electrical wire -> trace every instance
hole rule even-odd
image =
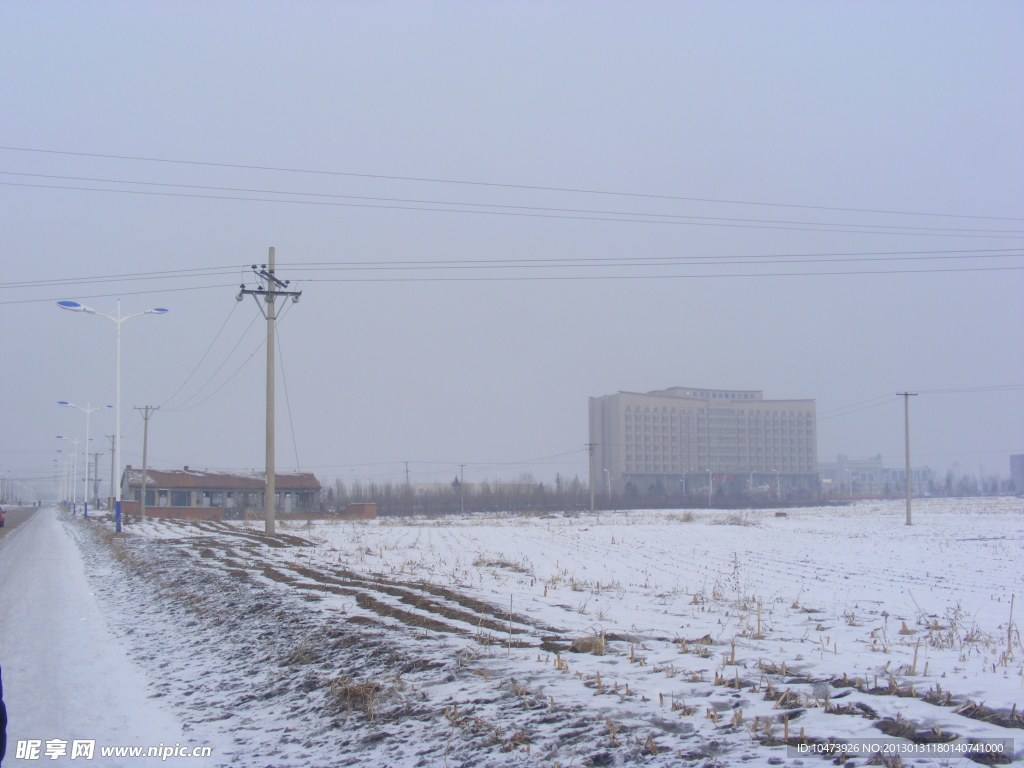
[[[915,261],[973,259],[1003,259],[1024,257],[1024,248],[997,248],[993,249],[963,249],[892,251],[854,251],[711,256],[705,255],[527,258],[489,259],[438,259],[416,260],[298,262],[280,264],[279,268],[303,272],[360,271],[408,269],[412,271],[481,268],[506,269],[547,268],[558,267],[565,268],[663,266],[681,265],[686,266],[750,264]],[[0,290],[74,286],[140,280],[229,275],[245,269],[245,265],[226,265],[208,268],[59,278],[10,282],[0,285]],[[226,287],[224,284],[163,290],[183,290]]]
[[[35,287],[50,287],[70,285],[85,285],[93,283],[102,283],[192,277],[207,277],[234,274],[240,269],[242,265],[228,265],[221,267],[215,267],[118,274],[119,275],[100,275],[71,278],[61,278],[6,282],[0,285],[0,289]]]
[[[436,277],[377,277],[355,278],[320,278],[308,279],[304,282],[376,283],[398,282],[413,283],[448,282],[578,281],[676,279],[791,277],[881,275],[947,273],[1014,271],[1024,270],[1024,265],[1019,266],[932,268],[920,269],[833,271],[763,272],[690,274],[603,275],[535,276]]]
[[[295,424],[291,406],[284,359],[278,333],[278,326],[285,315],[287,315],[287,306],[285,311],[274,325],[273,330],[276,343],[277,356],[284,390],[286,409],[288,416],[293,449],[295,460],[295,471],[301,471],[295,431]]]
[[[939,389],[923,390],[919,390],[919,394],[958,394],[967,393],[990,392],[1015,391],[1024,389],[1024,384],[1008,384],[1004,385],[997,385],[977,387],[970,387]]]
[[[223,332],[237,307],[239,302],[234,302],[231,307],[224,321],[205,350],[192,370],[177,389],[161,404],[161,408],[169,408],[170,404],[174,399],[191,380],[208,356]]]
[[[656,194],[582,188],[518,184],[426,177],[364,173],[223,162],[200,161],[144,156],[96,153],[24,147],[0,146],[3,151],[109,159],[203,167],[267,171],[283,173],[344,177],[506,189],[610,196],[631,198],[787,208],[859,213],[1009,221],[1024,221],[1023,217],[1009,217],[850,207],[829,206]]]
[[[713,257],[686,256],[637,258],[581,258],[538,260],[489,260],[354,263],[350,266],[334,268],[296,267],[294,271],[333,271],[346,272],[377,271],[422,271],[560,269],[608,268],[633,269],[638,267],[695,266],[735,266],[822,263],[826,264],[895,262],[902,261],[933,261],[1022,258],[1024,254],[1020,249],[995,249],[1014,251],[1009,253],[995,253],[961,252],[957,255],[905,256],[808,257]],[[306,278],[313,280],[329,281],[329,278]]]
[[[424,207],[420,205],[389,205],[381,203],[332,202],[316,200],[295,200],[279,198],[244,197],[229,195],[212,195],[191,193],[114,189],[66,185],[46,185],[17,182],[0,182],[0,186],[8,186],[43,189],[56,189],[68,191],[84,191],[133,195],[284,204],[412,211],[568,220],[712,227],[809,232],[961,238],[1006,239],[1010,237],[1020,239],[1019,235],[991,234],[963,234],[910,231],[891,232],[879,231],[877,227],[872,229],[850,229],[859,225],[815,226],[799,226],[745,223],[726,223],[718,221],[675,221],[651,218],[643,215],[632,218],[530,212],[503,210],[472,210],[461,208]]]
[[[624,266],[673,263],[688,264],[705,260],[709,263],[766,263],[787,263],[791,260],[863,260],[867,261],[945,258],[996,258],[1024,256],[1024,248],[995,248],[991,249],[965,249],[825,252],[758,254],[729,254],[721,256],[699,255],[584,257],[481,259],[448,259],[361,261],[295,262],[277,265],[295,271],[324,271],[349,268],[433,267],[438,269],[464,266],[517,266],[521,267],[554,265],[575,266],[588,266],[611,262]]]
[[[890,230],[897,234],[927,234],[946,235],[962,233],[983,233],[993,235],[1024,236],[1024,230],[1001,230],[832,222],[754,219],[714,216],[700,216],[639,211],[624,211],[473,202],[309,192],[302,191],[157,182],[98,177],[66,176],[8,171],[0,171],[0,175],[87,182],[223,192],[299,197],[324,198],[375,203],[398,203],[420,206],[445,206],[445,210],[464,209],[457,212],[472,213],[486,213],[521,212],[525,214],[564,214],[575,218],[582,215],[595,220],[630,221],[653,223],[660,221],[691,224],[709,222],[719,223],[723,226],[788,225],[801,228],[826,226],[846,228],[839,231]],[[134,190],[103,189],[57,185],[44,185],[53,188],[89,191],[131,192]],[[305,202],[300,200],[277,200],[277,202]],[[236,200],[241,198],[229,196],[224,199]],[[251,198],[263,202],[269,202],[263,198]]]
[[[219,284],[192,286],[176,288],[162,288],[146,290],[128,291],[122,291],[76,296],[80,299],[111,298],[117,297],[160,294],[216,289],[237,288],[238,283]],[[0,300],[0,305],[12,305],[36,303],[52,303],[66,298],[66,294],[54,297],[26,299]]]
[[[263,346],[266,342],[265,338],[261,338],[259,342],[253,350],[229,376],[207,395],[197,402],[192,402],[200,396],[213,380],[226,365],[234,353],[248,336],[250,331],[259,317],[255,315],[232,348],[224,357],[220,364],[200,387],[177,407],[167,410],[171,412],[183,412],[191,410],[203,404],[220,391],[238,375],[241,371]]]
[[[810,277],[841,277],[919,274],[1006,272],[1024,270],[1024,265],[983,267],[971,266],[941,268],[850,270],[821,270],[766,272],[665,273],[632,275],[533,275],[529,276],[507,275],[464,277],[449,276],[441,277],[405,276],[324,278],[310,278],[292,282],[323,283],[443,283],[470,282],[506,282],[663,280]],[[237,287],[237,283],[225,284],[217,284],[171,288],[156,288],[148,290],[124,291],[79,295],[79,299],[93,299],[229,288]],[[67,296],[48,296],[50,297],[0,300],[0,306],[39,303],[53,303]]]
[[[831,417],[833,414],[842,415],[846,412],[866,405],[873,407],[883,401],[889,401],[894,396],[890,393],[869,398],[869,399],[827,410],[827,411],[818,412],[817,417],[820,421],[823,417]]]

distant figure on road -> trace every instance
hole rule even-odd
[[[2,670],[0,670],[0,763],[2,763],[6,749],[6,733],[7,717],[5,705],[3,699]]]

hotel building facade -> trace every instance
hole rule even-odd
[[[817,463],[815,400],[765,400],[761,391],[674,387],[645,393],[623,392],[589,399],[589,431],[592,454],[592,479],[596,489],[609,495],[699,493],[711,491],[785,496],[817,490]]]

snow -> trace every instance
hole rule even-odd
[[[782,739],[882,738],[879,721],[906,732],[956,734],[955,745],[978,739],[1012,739],[1024,733],[1024,651],[1018,626],[1024,607],[1024,507],[1020,499],[916,500],[913,526],[905,526],[902,502],[867,502],[841,507],[748,511],[649,511],[537,516],[488,515],[360,521],[279,522],[278,537],[266,537],[260,525],[150,520],[114,537],[108,522],[43,509],[0,544],[0,658],[11,719],[7,765],[36,765],[13,755],[18,739],[96,739],[99,745],[210,745],[213,757],[180,759],[191,766],[351,766],[825,765],[824,758],[795,754]],[[906,765],[976,765],[963,756],[912,755]],[[1016,738],[1016,764],[1024,764],[1024,741]],[[103,765],[144,765],[145,758]]]
[[[175,743],[185,741],[176,717],[150,700],[145,673],[126,659],[125,648],[109,626],[85,572],[80,552],[51,509],[37,512],[0,544],[0,659],[9,714],[9,748],[5,765],[32,762],[16,760],[16,744],[19,739],[93,740],[108,745]],[[111,758],[105,766],[138,765],[138,760]],[[182,764],[168,759],[167,765]]]

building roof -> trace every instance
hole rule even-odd
[[[155,487],[171,489],[214,489],[259,491],[265,488],[266,472],[236,473],[200,471],[185,466],[182,470],[162,470],[146,469],[146,485]],[[307,491],[321,491],[321,485],[312,473],[275,473],[275,486],[278,491],[302,490]],[[127,465],[122,479],[127,486],[142,486],[142,469]]]

